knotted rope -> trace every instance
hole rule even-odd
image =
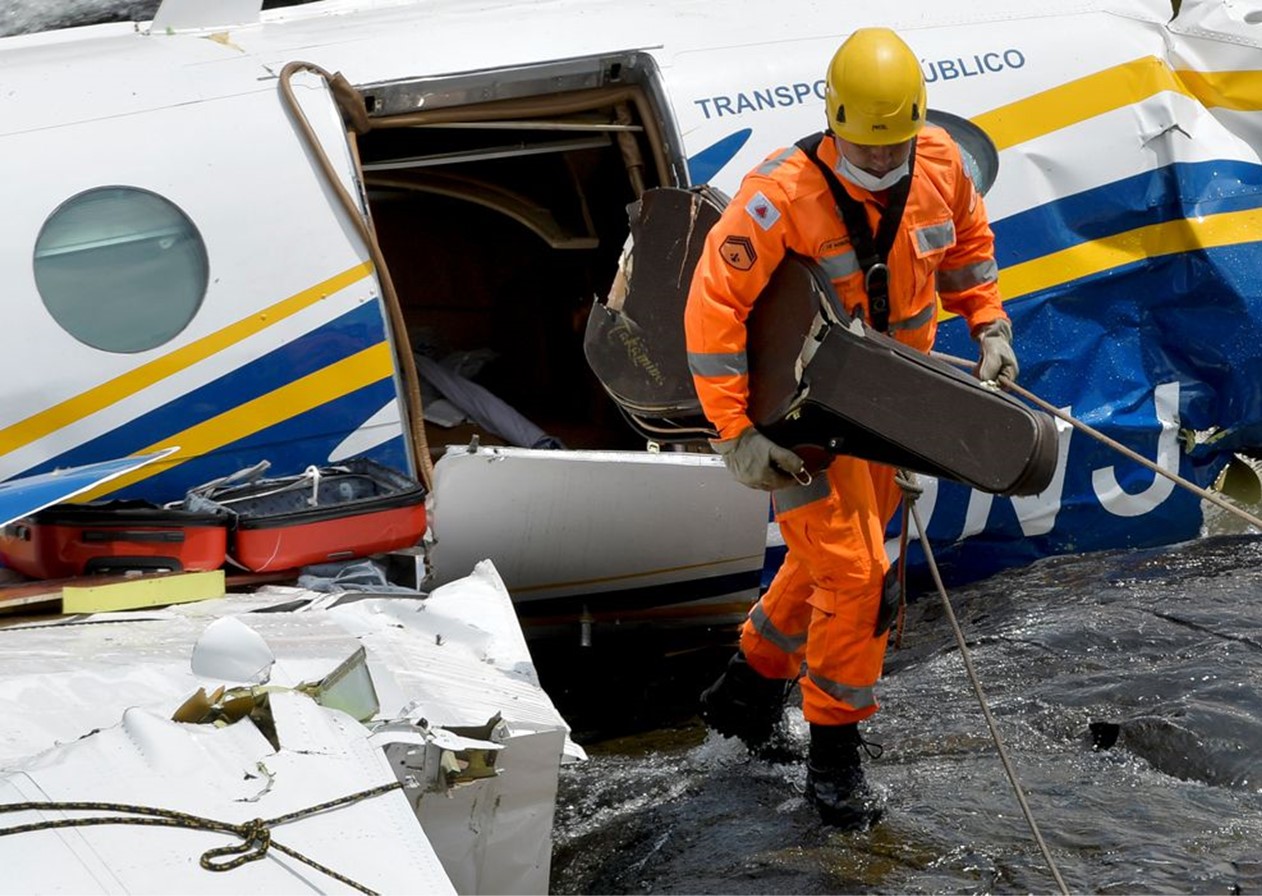
[[[119,803],[80,801],[50,802],[29,802],[0,804],[0,813],[25,811],[102,812],[128,813],[122,815],[44,820],[0,829],[0,836],[63,828],[121,824],[180,828],[221,832],[241,837],[241,843],[209,849],[200,856],[200,866],[208,871],[224,872],[264,858],[271,849],[275,849],[362,893],[375,895],[375,891],[273,839],[271,829],[287,823],[384,794],[402,787],[399,782],[392,782],[269,819],[255,819],[242,823],[231,823],[173,810]]]

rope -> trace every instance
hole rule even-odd
[[[912,496],[905,490],[904,506],[909,507],[920,536],[920,541],[929,569],[948,619],[953,630],[968,677],[975,693],[1006,773],[1011,783],[1018,802],[1034,838],[1062,894],[1069,896],[1069,891],[1043,838],[1024,795],[1023,790],[991,712],[979,679],[977,675],[963,634],[942,581],[921,516]]]
[[[920,540],[930,572],[955,635],[966,670],[1004,767],[1030,829],[1062,893],[1068,896],[1069,892],[1031,813],[1015,771],[989,709],[988,704],[972,663],[963,634],[955,615],[935,561],[924,524],[911,496],[904,486],[904,512],[909,506],[920,536]],[[1176,473],[1164,468],[1060,409],[1002,375],[997,382],[1003,388],[1024,398],[1040,408],[1120,453],[1124,456],[1261,530],[1262,519],[1232,504],[1222,497],[1193,483]],[[967,369],[973,368],[975,362],[935,351],[932,356]]]
[[[899,469],[895,474],[894,482],[902,491],[902,509],[899,540],[899,548],[897,574],[897,582],[899,590],[899,603],[895,626],[894,649],[901,649],[906,615],[906,585],[907,557],[912,507],[914,502],[923,492],[923,488],[918,483],[913,473]]]
[[[898,482],[904,492],[904,528],[900,542],[900,564],[906,547],[906,513],[909,508],[915,522],[930,573],[955,636],[967,674],[977,698],[1004,768],[1028,825],[1061,892],[1067,896],[1069,891],[1038,828],[991,712],[971,659],[970,653],[941,578],[920,513],[914,504],[915,497],[903,482]],[[997,382],[1003,388],[1024,398],[1040,408],[1134,461],[1261,530],[1262,519],[1230,503],[1220,496],[1191,482],[1183,477],[1162,467],[1053,405],[1002,375]],[[967,369],[973,368],[975,362],[935,351],[932,356]],[[906,478],[907,474],[900,471],[899,477]],[[901,617],[898,632],[901,640]]]
[[[1262,531],[1262,519],[1232,504],[1222,497],[1193,483],[1176,473],[1169,471],[1058,408],[1006,377],[999,377],[998,384],[1003,388],[1019,395],[1051,414],[1154,472],[1163,476],[1205,500],[1231,513]],[[954,364],[968,368],[975,367],[974,363],[961,358],[938,352],[931,352],[932,356]]]
[[[273,839],[270,829],[293,821],[399,789],[403,786],[396,781],[269,819],[258,819],[236,824],[167,809],[107,802],[72,801],[64,802],[31,802],[0,804],[0,812],[53,811],[120,812],[131,815],[45,820],[0,829],[0,836],[63,828],[120,824],[182,828],[213,831],[235,835],[241,838],[242,843],[208,849],[200,858],[200,866],[209,871],[224,872],[264,858],[270,849],[275,849],[362,893],[376,895],[375,891]]]

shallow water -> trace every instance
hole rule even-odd
[[[1165,549],[1055,558],[950,592],[981,686],[1052,859],[1072,892],[1247,893],[1262,889],[1262,538],[1228,534]],[[635,705],[627,683],[585,672],[592,694],[569,692],[557,698],[592,758],[563,770],[556,822],[552,888],[555,893],[979,893],[1056,892],[1059,888],[1021,812],[963,665],[937,593],[918,596],[909,608],[902,648],[890,652],[879,694],[884,709],[863,728],[886,752],[867,764],[868,777],[885,799],[886,816],[872,831],[845,834],[821,825],[802,798],[807,725],[795,707],[786,714],[791,756],[781,763],[751,758],[738,743],[708,734],[693,715],[695,693],[722,667],[729,645],[647,664],[648,649],[612,660],[650,706],[624,717],[623,726],[661,724],[618,739],[606,737],[612,719]]]

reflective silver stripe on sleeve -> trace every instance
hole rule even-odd
[[[891,323],[888,328],[889,332],[914,329],[924,326],[931,321],[936,312],[936,305],[930,305],[912,317],[899,321]]]
[[[688,352],[689,369],[694,375],[706,377],[729,375],[743,375],[748,373],[747,358],[745,352],[725,353],[698,353]]]
[[[854,251],[847,251],[833,256],[817,258],[817,261],[828,277],[833,280],[840,279],[858,272],[860,268]]]
[[[916,237],[920,253],[931,252],[947,248],[955,243],[955,230],[953,221],[948,220],[939,224],[931,225],[916,230]]]
[[[852,687],[823,677],[812,671],[808,671],[808,677],[813,683],[830,696],[842,701],[857,710],[870,707],[876,705],[874,690],[872,686],[862,687]]]
[[[996,261],[992,259],[988,259],[960,268],[949,270],[939,269],[937,273],[937,283],[938,291],[944,293],[953,293],[960,292],[973,287],[993,282],[998,279],[998,270]]]
[[[831,493],[831,488],[829,480],[826,474],[822,472],[813,477],[811,482],[806,485],[796,485],[781,489],[774,490],[771,495],[776,514],[786,512],[829,497]]]
[[[787,148],[777,155],[766,160],[756,169],[757,173],[763,175],[770,175],[786,160],[797,151],[796,145]]]
[[[784,652],[791,654],[795,654],[805,646],[807,637],[805,632],[800,635],[794,636],[787,635],[778,629],[770,620],[763,608],[760,600],[750,612],[748,618],[758,634]]]

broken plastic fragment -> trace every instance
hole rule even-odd
[[[194,645],[191,661],[192,672],[200,676],[229,681],[262,684],[268,681],[275,656],[263,638],[258,633],[235,617],[223,617],[210,623]]]
[[[281,749],[271,708],[269,692],[286,689],[250,686],[227,689],[221,686],[208,696],[202,687],[184,702],[172,716],[172,721],[193,724],[207,724],[221,729],[248,717],[254,724],[260,734],[270,742],[274,749]]]
[[[307,694],[322,706],[341,710],[362,723],[375,716],[379,708],[379,701],[367,662],[365,647],[361,645],[355,652],[320,681],[297,685],[297,690]]]

